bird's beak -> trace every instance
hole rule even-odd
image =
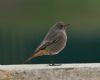
[[[65,27],[69,26],[71,24],[65,24]]]
[[[65,24],[65,29],[67,29],[70,25],[71,24]]]

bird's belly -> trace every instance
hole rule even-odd
[[[53,45],[48,46],[47,49],[49,55],[53,55],[57,54],[61,51],[63,50],[66,45],[67,39],[66,35],[65,37],[62,37],[60,41],[57,42],[52,44]]]

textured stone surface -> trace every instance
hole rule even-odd
[[[60,66],[49,66],[46,64],[38,64],[34,65],[1,65],[0,68],[0,80],[100,80],[100,64],[64,64]]]

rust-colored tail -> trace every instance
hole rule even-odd
[[[46,50],[41,50],[36,53],[33,53],[31,57],[28,58],[28,59],[23,62],[23,63],[27,63],[29,61],[33,58],[35,58],[43,55],[48,54],[48,51]]]

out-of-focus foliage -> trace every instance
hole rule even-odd
[[[100,53],[100,27],[100,1],[98,0],[1,0],[0,3],[0,63],[3,64],[12,64],[21,63],[32,53],[42,40],[45,35],[50,27],[56,22],[59,21],[63,21],[66,23],[70,23],[71,25],[68,29],[67,31],[68,35],[68,42],[67,46],[62,53],[55,56],[54,57],[54,61],[57,62],[63,63],[66,62],[77,62],[75,63],[82,62],[100,62],[100,57],[99,59]],[[45,56],[43,57],[37,58],[30,61],[30,63],[34,62],[35,63],[49,63],[50,58],[49,56]]]

